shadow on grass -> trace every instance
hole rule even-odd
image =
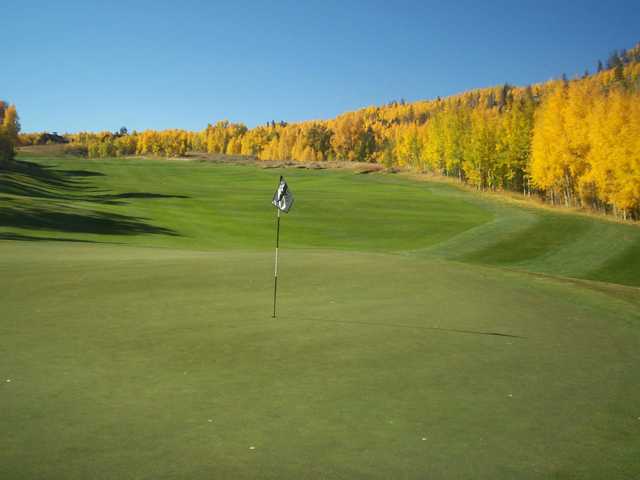
[[[171,229],[152,225],[144,218],[83,208],[72,208],[73,202],[87,202],[112,205],[125,205],[127,200],[173,198],[188,198],[187,196],[145,192],[104,193],[92,184],[90,179],[94,177],[103,177],[103,173],[86,170],[66,170],[25,161],[16,161],[0,169],[0,193],[7,193],[26,198],[4,197],[0,198],[0,226],[28,229],[38,231],[51,231],[111,235],[131,235],[156,234],[178,236],[177,232]],[[27,240],[52,240],[81,242],[84,240],[42,237],[7,233],[2,233],[0,239]],[[45,203],[36,200],[50,200]],[[66,204],[59,202],[71,202]]]
[[[10,204],[0,208],[0,225],[4,226],[35,230],[44,230],[65,232],[122,235],[158,234],[175,236],[179,235],[174,230],[149,224],[143,218],[90,210],[75,210],[64,207],[54,207],[46,209],[30,206]]]
[[[4,233],[0,232],[0,240],[27,241],[59,241],[64,242],[87,243],[108,243],[112,244],[116,242],[102,242],[91,240],[75,239],[71,238],[53,237],[47,237],[33,236],[11,233]]]
[[[130,192],[115,194],[102,194],[99,189],[89,183],[88,178],[106,176],[102,173],[88,170],[65,170],[26,161],[19,160],[0,170],[0,193],[4,193],[29,197],[69,201],[82,201],[113,205],[123,205],[127,203],[121,200],[130,199],[190,198],[187,196],[145,192]]]
[[[393,328],[403,328],[436,331],[447,333],[454,333],[489,336],[495,336],[513,338],[525,339],[527,338],[519,335],[488,331],[473,330],[449,328],[435,327],[420,325],[413,325],[377,322],[357,321],[350,321],[333,320],[319,319],[315,318],[308,321],[341,324],[354,325],[379,326]]]
[[[87,170],[67,170],[57,169],[52,166],[44,165],[22,160],[15,160],[1,170],[2,178],[2,185],[7,176],[13,175],[22,175],[40,183],[53,187],[60,187],[68,189],[81,189],[86,187],[82,179],[89,177],[105,176],[101,173]]]
[[[189,196],[181,195],[165,194],[146,192],[125,192],[127,193],[113,194],[109,194],[97,195],[95,198],[107,200],[124,199],[145,199],[176,198],[183,199],[190,198]]]
[[[87,170],[54,170],[57,174],[62,176],[66,178],[67,177],[93,177],[104,176],[104,174],[100,172],[96,172]],[[24,161],[21,163],[30,163]],[[48,171],[51,172],[51,170]]]

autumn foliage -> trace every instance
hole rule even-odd
[[[584,206],[628,218],[640,219],[640,44],[629,51],[614,54],[597,73],[570,80],[565,78],[523,88],[507,85],[470,91],[442,99],[409,103],[402,101],[346,113],[330,120],[293,123],[272,122],[250,129],[242,124],[219,121],[198,132],[175,130],[132,132],[78,133],[66,136],[75,144],[83,146],[90,157],[134,155],[181,156],[190,151],[253,156],[265,160],[316,162],[333,160],[381,163],[388,167],[407,167],[456,178],[479,189],[519,191],[527,195],[535,194],[555,204]]]

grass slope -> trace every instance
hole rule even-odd
[[[279,318],[270,319],[274,213],[268,202],[281,171],[192,162],[123,160],[93,162],[51,158],[0,177],[0,295],[2,310],[0,329],[0,478],[632,478],[640,474],[639,289],[610,282],[639,285],[639,271],[634,261],[640,238],[635,227],[497,202],[441,184],[416,182],[395,176],[357,175],[346,172],[285,170],[296,199],[294,210],[283,219]]]

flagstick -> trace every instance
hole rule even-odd
[[[277,286],[278,264],[279,235],[280,215],[280,210],[281,209],[277,208],[277,229],[276,240],[275,261],[274,284],[273,312],[272,318],[276,318],[276,302]]]

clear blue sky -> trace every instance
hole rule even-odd
[[[17,105],[24,131],[66,131],[116,129],[172,128],[199,129],[221,118],[254,126],[273,119],[290,121],[332,117],[345,111],[402,98],[414,100],[444,96],[468,89],[505,83],[522,85],[560,76],[580,74],[588,67],[592,72],[599,57],[604,61],[612,49],[628,48],[640,40],[640,1],[631,1],[413,1],[211,1],[6,1],[0,6],[3,40],[0,44],[0,97]]]

